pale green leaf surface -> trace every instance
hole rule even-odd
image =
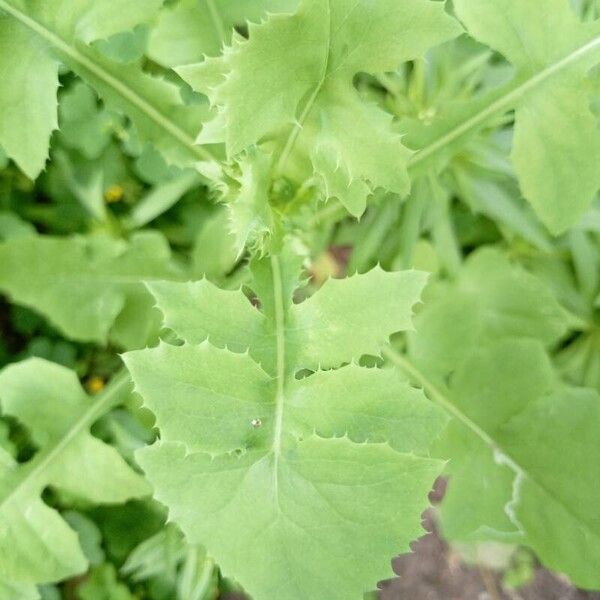
[[[582,215],[586,212],[600,187],[600,177],[597,167],[600,157],[600,137],[597,120],[589,108],[590,96],[587,83],[583,78],[575,76],[563,81],[561,87],[554,89],[548,86],[530,98],[517,112],[512,156],[524,196],[528,199],[544,224],[555,234],[562,233],[579,221]]]
[[[132,0],[125,4],[117,3],[113,0],[68,0],[68,11],[65,4],[59,0],[53,3],[49,3],[42,0],[30,0],[26,3],[16,0],[9,3],[20,9],[26,9],[37,21],[51,25],[53,30],[63,38],[71,40],[78,39],[87,44],[97,40],[108,38],[118,33],[133,29],[136,25],[150,21],[161,5],[163,0]]]
[[[577,585],[596,590],[600,585],[600,577],[595,566],[600,562],[600,526],[597,514],[597,507],[600,501],[600,485],[597,434],[600,423],[600,398],[595,391],[581,389],[563,388],[555,391],[550,397],[537,399],[522,412],[510,421],[501,433],[499,441],[510,455],[518,456],[525,474],[518,492],[518,501],[515,506],[516,519],[524,525],[528,541],[545,564],[554,569],[566,573]]]
[[[388,273],[377,267],[367,273],[353,276],[346,279],[329,279],[318,293],[299,304],[294,304],[290,309],[290,323],[292,343],[299,365],[310,368],[330,368],[358,358],[363,354],[378,354],[392,332],[412,329],[411,319],[412,315],[411,308],[418,300],[427,278],[426,274],[416,271]],[[376,290],[378,299],[373,298]]]
[[[157,281],[148,284],[148,288],[155,299],[158,307],[163,314],[165,326],[173,330],[183,339],[190,344],[197,345],[208,339],[213,346],[226,347],[235,352],[244,352],[256,343],[265,327],[265,318],[248,300],[242,292],[221,289],[207,280],[176,284],[172,282]]]
[[[247,245],[252,248],[262,251],[265,242],[274,228],[274,219],[269,202],[270,181],[272,157],[256,149],[251,149],[246,156],[241,157],[239,161],[240,174],[238,182],[239,189],[229,191],[225,198],[229,219],[229,230],[235,238],[234,248],[237,256],[241,255]]]
[[[418,300],[426,279],[425,273],[414,271],[387,273],[378,267],[367,273],[339,280],[329,279],[318,293],[299,304],[290,304],[285,326],[288,352],[299,368],[331,368],[358,359],[364,354],[377,354],[393,332],[411,329],[411,308]],[[269,372],[275,368],[274,347],[275,332],[264,314],[253,308],[242,293],[222,290],[207,281],[192,283],[162,282],[149,284],[150,290],[156,293],[157,304],[165,316],[165,324],[187,342],[197,344],[206,339],[220,347],[226,346],[235,351],[249,350],[251,356]],[[264,307],[270,299],[258,293]],[[374,303],[374,289],[380,294]]]
[[[592,567],[600,558],[600,529],[596,508],[600,499],[598,479],[598,460],[589,454],[595,448],[593,440],[600,425],[600,400],[594,391],[568,388],[560,383],[542,346],[537,341],[508,339],[476,348],[454,374],[447,389],[440,387],[433,394],[455,418],[436,446],[435,454],[450,459],[447,470],[451,477],[448,491],[440,512],[444,532],[450,539],[471,540],[494,538],[528,544],[548,567],[566,573],[577,585],[594,588],[600,584],[597,571]],[[422,378],[432,392],[431,383]]]
[[[260,367],[246,355],[218,349],[205,342],[199,345],[187,345],[180,347],[163,344],[156,348],[125,354],[125,360],[136,384],[136,390],[144,399],[144,403],[157,417],[163,439],[182,441],[190,451],[202,451],[218,453],[230,451],[242,446],[251,446],[273,429],[275,401],[273,380]],[[250,425],[254,418],[261,418],[261,429],[255,429]]]
[[[600,559],[600,530],[596,514],[600,493],[598,482],[598,461],[588,456],[600,421],[600,406],[597,394],[583,390],[571,390],[561,387],[553,376],[549,362],[542,351],[530,342],[506,342],[488,350],[476,353],[454,379],[451,393],[454,403],[470,419],[484,429],[497,444],[496,463],[492,472],[462,471],[467,484],[463,490],[458,474],[453,481],[454,507],[460,520],[464,495],[484,477],[504,485],[504,499],[495,506],[490,506],[490,514],[497,519],[502,510],[506,511],[515,525],[524,532],[524,541],[530,545],[548,566],[569,575],[578,585],[595,588],[599,583],[597,572],[591,566]],[[511,485],[497,470],[506,471],[509,465],[502,465],[504,455],[518,468]],[[442,509],[444,520],[453,520],[456,513]],[[453,462],[460,466],[462,458],[459,454]],[[492,485],[492,496],[502,489]],[[444,455],[451,456],[452,448],[446,447]],[[462,427],[464,437],[474,435]],[[490,449],[480,448],[489,454]]]
[[[232,271],[237,261],[237,253],[235,249],[235,236],[229,232],[228,226],[229,218],[227,210],[223,208],[204,221],[203,226],[195,239],[191,257],[192,261],[191,275],[195,278],[206,277],[212,281],[216,281]]]
[[[455,282],[435,285],[416,321],[416,332],[409,333],[410,356],[424,371],[448,374],[464,361],[476,345],[503,338],[518,337],[537,339],[547,345],[554,344],[568,329],[568,315],[555,298],[549,286],[543,281],[524,271],[521,267],[512,264],[497,250],[488,248],[479,250],[468,259]]]
[[[48,154],[48,147],[51,134],[57,127],[58,62],[48,54],[44,41],[34,38],[25,28],[0,12],[0,117],[0,143],[8,155],[12,158],[28,177],[35,178],[44,167]]]
[[[443,4],[417,0],[399,3],[385,0],[376,3],[344,0],[305,0],[294,15],[274,15],[262,25],[250,25],[248,41],[236,39],[218,61],[208,61],[178,72],[198,90],[205,92],[220,112],[219,124],[223,128],[228,153],[233,156],[268,136],[276,136],[281,155],[276,168],[280,174],[285,171],[287,159],[301,137],[298,147],[306,149],[327,193],[336,194],[352,214],[358,216],[364,212],[367,192],[379,186],[400,193],[408,191],[409,183],[405,168],[409,152],[390,128],[390,118],[376,107],[362,103],[352,85],[352,77],[359,71],[380,72],[397,68],[401,62],[420,56],[431,46],[456,36],[461,28],[445,13]],[[225,76],[216,84],[216,75],[219,71]]]
[[[107,111],[99,108],[97,98],[93,91],[82,82],[78,82],[61,96],[59,108],[60,136],[68,147],[81,151],[88,158],[93,159],[98,158],[110,141],[114,126],[114,117]]]
[[[126,347],[144,345],[149,337],[157,328],[157,316],[152,307],[153,302],[142,283],[144,279],[165,278],[180,278],[181,272],[171,263],[169,249],[161,235],[154,233],[146,233],[135,236],[128,242],[103,238],[81,237],[59,238],[36,236],[8,240],[0,245],[0,261],[3,267],[0,273],[0,289],[14,301],[34,309],[45,316],[68,337],[78,340],[105,343],[111,331],[114,339]]]
[[[491,449],[487,441],[465,427],[463,422],[453,420],[436,448],[436,454],[450,459],[447,470],[452,478],[441,511],[444,533],[451,539],[477,539],[477,535],[494,535],[501,539],[508,535],[516,536],[520,530],[518,524],[506,514],[506,508],[511,501],[516,474],[502,459],[496,440],[502,427],[530,401],[547,393],[553,386],[553,373],[547,358],[535,342],[516,342],[511,340],[494,344],[484,349],[469,348],[471,354],[453,376],[447,398],[470,423],[474,423],[496,443]],[[472,509],[467,513],[464,506],[468,506]]]
[[[297,4],[297,0],[255,0],[251,2],[244,0],[181,0],[175,4],[164,7],[160,12],[157,20],[150,33],[148,55],[157,62],[167,67],[175,67],[202,61],[206,55],[213,56],[221,52],[224,45],[230,43],[234,26],[245,25],[246,21],[257,22],[269,12],[273,13],[293,11]]]
[[[12,600],[38,600],[40,597],[37,588],[34,584],[12,582],[4,580],[0,577],[0,597]]]
[[[392,332],[410,327],[410,308],[418,299],[425,278],[419,272],[385,273],[379,269],[328,285],[300,304],[291,302],[300,263],[287,253],[257,261],[253,268],[260,312],[239,292],[224,292],[205,281],[195,284],[153,284],[159,307],[164,311],[167,323],[187,344],[130,352],[123,357],[147,406],[153,410],[162,433],[161,442],[138,453],[138,458],[155,489],[156,497],[170,508],[170,518],[181,526],[190,543],[204,544],[228,576],[235,577],[256,600],[278,597],[284,600],[357,597],[389,574],[389,560],[419,534],[419,518],[427,492],[440,465],[427,457],[429,445],[446,420],[418,393],[391,372],[348,365],[336,371],[314,373],[297,379],[299,370],[325,363],[335,367],[383,345]],[[336,324],[344,321],[361,343],[334,352],[326,345],[329,338],[346,345],[345,331]],[[352,539],[361,560],[349,561],[345,549]],[[310,357],[300,349],[305,344],[316,353]],[[383,416],[378,413],[384,403],[390,404]],[[242,355],[223,347],[233,345]],[[318,403],[331,404],[321,411]]]
[[[374,588],[376,580],[390,575],[389,557],[408,547],[399,542],[420,535],[419,517],[425,496],[437,471],[437,463],[396,453],[384,444],[355,445],[346,439],[325,440],[313,436],[299,444],[297,449],[286,449],[276,465],[274,455],[251,451],[241,456],[223,455],[213,458],[204,453],[186,454],[185,446],[174,443],[162,443],[141,455],[141,461],[145,471],[160,475],[161,482],[156,497],[171,507],[171,515],[192,540],[204,540],[226,573],[234,575],[257,600],[277,597],[284,600],[348,598],[359,597],[366,588]],[[346,549],[350,546],[361,549],[350,560]],[[371,564],[373,555],[380,557],[380,567]]]
[[[109,38],[116,34],[132,30],[136,26],[143,23],[149,23],[165,0],[130,0],[125,3],[116,4],[114,0],[69,0],[70,11],[66,14],[77,15],[77,20],[73,24],[74,35],[86,43]]]
[[[0,577],[6,581],[25,584],[57,581],[85,570],[87,561],[79,545],[77,534],[66,524],[57,511],[44,504],[39,496],[45,487],[53,486],[89,501],[100,503],[117,503],[148,494],[149,488],[143,477],[133,471],[113,448],[91,436],[89,427],[116,402],[127,389],[127,379],[122,378],[96,398],[91,398],[84,393],[74,373],[64,367],[39,359],[29,359],[5,368],[0,374],[0,403],[3,414],[13,417],[29,430],[39,451],[28,463],[18,464],[7,455],[0,469]]]
[[[288,411],[299,435],[309,435],[314,432],[324,438],[348,436],[354,442],[388,442],[392,448],[400,452],[426,454],[432,442],[445,425],[445,415],[433,405],[424,405],[421,392],[410,386],[397,370],[365,369],[352,364],[341,369],[316,372],[313,376],[295,381],[291,385]]]

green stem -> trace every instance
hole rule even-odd
[[[478,128],[495,114],[505,112],[517,104],[522,97],[555,75],[566,69],[600,48],[600,35],[567,55],[560,60],[519,83],[511,83],[506,86],[505,91],[497,95],[494,101],[472,116],[454,127],[436,140],[418,151],[409,161],[409,168],[414,168],[445,147],[449,145],[470,131]]]
[[[447,394],[439,387],[432,382],[406,357],[388,346],[384,348],[382,352],[385,357],[407,375],[412,382],[422,388],[430,400],[442,408],[448,415],[461,423],[471,431],[479,438],[495,453],[501,454],[506,458],[508,463],[512,464],[515,472],[520,472],[521,468],[508,458],[494,440],[480,427],[451,402],[447,398]]]

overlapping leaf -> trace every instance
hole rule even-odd
[[[250,25],[248,42],[237,37],[221,58],[178,69],[179,73],[195,88],[207,93],[220,112],[216,122],[201,135],[200,141],[216,141],[221,127],[229,154],[233,156],[259,142],[272,138],[277,151],[275,174],[287,173],[291,154],[295,163],[307,159],[318,176],[327,197],[337,196],[352,214],[358,216],[363,213],[368,195],[373,188],[380,187],[399,193],[407,192],[409,184],[405,166],[409,153],[391,127],[391,117],[374,106],[362,102],[351,83],[357,72],[381,72],[396,69],[400,63],[422,55],[429,47],[456,36],[461,29],[445,12],[443,4],[421,0],[412,0],[399,3],[391,0],[351,2],[347,0],[305,0],[294,15],[274,15],[263,25]]]
[[[149,278],[181,278],[181,272],[171,262],[169,249],[162,236],[156,233],[136,234],[129,243],[102,237],[85,237],[55,238],[47,236],[31,236],[8,240],[0,245],[0,289],[14,301],[32,308],[45,316],[68,337],[77,340],[105,343],[109,337],[126,348],[143,346],[158,328],[161,319],[152,306],[152,300],[141,282]]]
[[[595,117],[590,108],[591,99],[589,83],[586,79],[588,70],[600,61],[600,26],[598,22],[580,23],[567,0],[554,0],[544,3],[542,19],[538,0],[459,0],[454,3],[456,12],[472,36],[503,54],[517,68],[514,78],[509,84],[464,104],[447,105],[441,117],[426,125],[410,126],[407,144],[418,152],[410,165],[415,172],[448,159],[470,135],[486,126],[500,115],[515,109],[515,130],[512,155],[523,193],[533,206],[539,217],[553,233],[561,233],[578,221],[590,204],[600,186],[600,178],[596,166],[600,158],[600,138]]]
[[[30,461],[20,465],[3,449],[0,458],[0,587],[13,588],[26,597],[37,597],[33,584],[58,581],[86,570],[87,561],[80,547],[77,536],[56,510],[43,502],[40,495],[45,488],[50,486],[77,498],[98,504],[117,503],[148,494],[150,490],[143,477],[133,471],[114,449],[91,435],[89,431],[91,425],[129,392],[128,378],[123,375],[96,398],[89,398],[82,389],[74,373],[63,367],[40,359],[31,359],[5,368],[0,374],[0,403],[3,415],[14,417],[27,428],[38,451]]]
[[[473,254],[465,264],[455,282],[438,284],[430,290],[425,308],[419,316],[417,331],[409,333],[409,344],[411,355],[427,372],[447,376],[455,370],[476,346],[498,339],[520,337],[538,340],[546,345],[551,345],[567,332],[568,316],[554,296],[550,287],[518,266],[513,266],[499,251],[485,247]]]
[[[148,75],[137,65],[122,65],[108,59],[90,43],[131,29],[138,24],[149,21],[161,4],[161,0],[139,0],[123,4],[113,0],[65,2],[24,2],[20,0],[0,0],[0,69],[3,74],[0,90],[0,144],[30,178],[35,178],[44,167],[50,136],[56,125],[58,74],[59,60],[87,81],[109,105],[125,112],[134,123],[142,139],[154,143],[171,162],[184,166],[211,157],[202,149],[194,145],[194,139],[201,127],[201,120],[207,111],[201,106],[184,107],[177,86]]]
[[[164,7],[151,31],[149,42],[148,53],[152,59],[165,66],[172,67],[199,62],[206,56],[214,56],[220,53],[224,45],[230,43],[235,26],[245,26],[247,21],[257,22],[268,13],[292,12],[298,4],[297,0],[255,0],[251,2],[244,0],[181,0],[175,4]]]
[[[553,342],[566,331],[566,315],[541,282],[517,268],[510,268],[499,255],[488,250],[478,253],[465,268],[458,282],[432,295],[417,320],[417,331],[409,337],[408,363],[396,355],[391,356],[454,418],[434,452],[449,460],[450,486],[441,510],[444,534],[451,539],[517,541],[531,546],[547,566],[567,574],[582,587],[597,587],[600,583],[596,570],[589,567],[600,559],[600,530],[595,515],[600,496],[594,438],[600,426],[600,399],[593,391],[566,387],[559,380],[542,345]]]
[[[600,528],[595,514],[600,497],[597,446],[594,442],[600,423],[600,399],[595,391],[565,387],[555,377],[548,358],[537,342],[506,340],[475,351],[453,376],[447,398],[463,416],[464,421],[453,420],[439,447],[440,454],[451,459],[449,471],[452,477],[449,493],[442,508],[445,535],[455,539],[488,539],[513,540],[530,545],[546,566],[567,574],[579,586],[597,588],[600,582],[595,566],[600,558]]]
[[[253,288],[262,310],[255,308],[241,292],[226,292],[205,281],[186,284],[157,283],[150,286],[168,325],[186,344],[170,345],[125,354],[125,361],[147,406],[156,414],[162,441],[137,454],[158,498],[169,507],[171,519],[180,525],[190,542],[204,544],[226,574],[239,580],[255,599],[356,598],[389,574],[389,560],[394,554],[408,549],[408,542],[419,534],[419,516],[440,463],[426,458],[428,446],[444,422],[444,417],[396,372],[362,368],[354,362],[364,353],[377,353],[390,334],[410,327],[410,307],[417,301],[425,278],[418,272],[386,273],[378,269],[346,280],[330,281],[310,299],[295,305],[291,298],[298,279],[295,261],[286,252],[255,263]],[[355,547],[357,560],[348,559],[347,545]]]

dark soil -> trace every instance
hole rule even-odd
[[[542,568],[537,569],[534,580],[527,585],[516,590],[505,589],[501,582],[501,575],[486,568],[467,565],[454,553],[435,531],[431,514],[427,514],[426,519],[426,528],[434,530],[413,545],[414,553],[397,557],[394,563],[394,571],[400,578],[383,583],[381,587],[380,600],[600,600],[600,593],[579,591],[562,578]]]

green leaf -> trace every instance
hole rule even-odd
[[[48,154],[49,141],[53,130],[57,128],[58,61],[48,54],[43,40],[34,37],[17,23],[0,12],[0,71],[2,75],[0,83],[0,143],[9,157],[13,159],[29,178],[34,179],[44,168]]]
[[[162,440],[137,455],[155,490],[156,498],[169,507],[171,519],[180,525],[190,543],[204,544],[228,577],[235,577],[256,600],[275,598],[286,600],[357,597],[390,574],[389,561],[394,554],[407,550],[409,541],[420,534],[419,515],[426,505],[425,497],[441,465],[427,457],[427,448],[444,423],[444,418],[401,378],[390,372],[360,367],[355,363],[364,352],[377,353],[392,333],[410,327],[410,310],[425,283],[423,273],[385,273],[379,269],[344,280],[329,281],[318,293],[298,305],[292,302],[300,262],[287,251],[255,262],[253,287],[262,310],[255,309],[241,291],[223,291],[205,281],[188,284],[161,283],[150,286],[167,323],[186,343],[127,353],[124,359],[147,406],[156,414]],[[362,561],[348,563],[346,549],[352,542]],[[334,367],[333,371],[318,371],[319,367]]]
[[[409,333],[409,347],[411,355],[418,365],[428,373],[434,373],[445,376],[455,370],[476,346],[495,340],[513,337],[536,339],[549,346],[566,333],[569,321],[567,314],[556,299],[546,283],[509,262],[499,251],[489,248],[483,248],[474,253],[462,267],[456,282],[433,285],[424,307],[416,321],[416,332]]]
[[[114,129],[117,124],[114,116],[107,111],[99,108],[97,98],[93,91],[82,82],[78,81],[62,95],[59,107],[61,141],[70,148],[78,150],[86,157],[90,159],[97,159],[109,143]]]
[[[40,596],[36,587],[34,584],[5,581],[0,575],[0,597],[15,600],[38,600]]]
[[[274,228],[274,217],[269,203],[270,173],[272,157],[253,148],[248,151],[247,156],[242,156],[239,161],[240,174],[235,186],[228,189],[224,199],[227,204],[229,219],[229,229],[234,238],[234,249],[238,257],[242,254],[247,244],[260,252],[264,250],[266,242]]]
[[[5,368],[0,374],[0,398],[3,414],[13,417],[28,429],[38,450],[32,459],[24,464],[17,464],[4,450],[0,456],[0,579],[20,585],[57,581],[84,571],[88,563],[80,547],[77,534],[68,526],[57,511],[44,503],[39,495],[48,485],[76,497],[94,503],[118,503],[149,493],[149,487],[142,477],[133,471],[114,449],[91,435],[88,428],[129,391],[128,380],[123,374],[94,399],[84,393],[74,373],[68,369],[40,359],[30,359]]]
[[[9,155],[15,158],[30,177],[36,177],[43,167],[50,135],[56,124],[57,58],[87,81],[110,106],[123,111],[132,119],[142,139],[156,145],[170,162],[185,166],[204,160],[212,160],[212,156],[193,143],[207,110],[202,106],[184,106],[178,86],[144,73],[139,64],[123,65],[108,59],[89,43],[133,28],[137,24],[148,21],[160,6],[162,0],[135,0],[125,6],[113,0],[94,2],[79,0],[64,7],[57,3],[31,2],[26,4],[18,0],[0,0],[0,27],[6,28],[8,34],[0,36],[6,46],[2,55],[12,57],[5,86],[0,87],[0,107],[10,107],[0,118],[0,141]],[[41,65],[42,81],[36,80],[32,95],[26,95],[32,87],[27,67],[37,72]],[[32,141],[16,149],[14,141],[23,139]]]
[[[600,399],[594,391],[562,387],[555,378],[545,353],[533,342],[507,341],[476,352],[454,376],[449,399],[465,417],[482,429],[493,442],[492,446],[463,424],[454,423],[441,444],[445,456],[453,457],[449,473],[454,474],[447,502],[442,509],[447,536],[462,537],[467,533],[463,528],[473,529],[479,521],[464,522],[464,498],[472,493],[478,498],[487,495],[496,501],[479,504],[478,513],[483,527],[495,528],[505,512],[505,526],[510,522],[512,529],[523,532],[522,541],[530,545],[548,567],[566,573],[577,585],[594,588],[600,584],[597,571],[592,567],[600,558],[600,529],[595,515],[600,495],[600,489],[595,473],[597,461],[590,453],[600,422]],[[473,469],[473,456],[479,456],[481,469]]]
[[[180,531],[173,524],[167,524],[159,532],[140,543],[130,554],[121,568],[121,572],[135,581],[142,581],[153,577],[162,576],[172,580],[175,578],[178,565],[185,556],[188,548]]]
[[[0,211],[0,240],[5,240],[13,238],[31,236],[36,234],[35,227],[30,223],[22,219],[15,213],[8,211]]]
[[[14,301],[32,308],[42,314],[68,337],[76,340],[106,343],[108,337],[126,347],[141,347],[158,329],[157,313],[152,309],[152,300],[142,284],[144,279],[165,278],[180,278],[181,272],[171,263],[169,248],[161,235],[154,232],[134,235],[129,243],[102,237],[83,237],[55,238],[48,236],[32,236],[12,239],[0,244],[0,261],[3,266],[0,276],[0,289]]]
[[[165,6],[160,12],[155,24],[152,28],[149,41],[148,54],[153,60],[167,67],[173,67],[200,62],[207,56],[213,56],[220,53],[224,44],[230,44],[234,26],[245,25],[247,21],[257,22],[268,13],[291,12],[297,7],[297,0],[255,0],[250,3],[245,0],[180,0],[176,4]]]
[[[549,568],[565,573],[580,587],[598,588],[600,581],[595,565],[600,559],[600,530],[596,514],[600,491],[596,472],[598,459],[593,441],[600,426],[600,399],[595,391],[565,387],[555,375],[548,357],[540,343],[533,340],[517,340],[513,338],[472,346],[469,354],[457,368],[446,386],[417,366],[412,358],[408,359],[394,352],[387,354],[413,381],[423,387],[429,396],[453,418],[448,428],[434,450],[434,454],[448,459],[449,488],[441,508],[441,518],[444,535],[451,540],[470,541],[495,539],[529,545]]]
[[[443,4],[422,0],[396,1],[305,0],[294,15],[275,15],[262,25],[249,25],[249,41],[237,37],[221,58],[177,70],[195,88],[206,93],[219,111],[218,126],[222,128],[228,152],[232,156],[265,139],[275,137],[278,159],[275,169],[276,174],[285,174],[290,153],[296,149],[309,160],[327,195],[336,195],[353,215],[360,216],[365,210],[367,193],[378,186],[401,194],[409,190],[409,182],[405,167],[410,153],[401,143],[401,138],[391,128],[391,117],[373,105],[363,103],[351,83],[357,72],[376,73],[395,69],[403,62],[420,56],[431,46],[456,36],[461,29],[445,12]]]
[[[600,179],[596,167],[600,157],[600,139],[595,118],[590,109],[591,89],[586,77],[588,70],[600,60],[600,25],[596,22],[581,24],[566,0],[552,0],[544,4],[544,18],[540,18],[540,4],[535,0],[457,0],[454,4],[457,14],[475,38],[503,54],[516,67],[516,74],[511,82],[465,103],[449,104],[431,125],[410,125],[406,145],[418,151],[411,161],[411,170],[416,172],[447,159],[457,151],[467,138],[511,110],[515,110],[515,129],[512,156],[524,196],[530,201],[540,219],[555,234],[562,233],[579,220],[591,203],[600,185]]]

